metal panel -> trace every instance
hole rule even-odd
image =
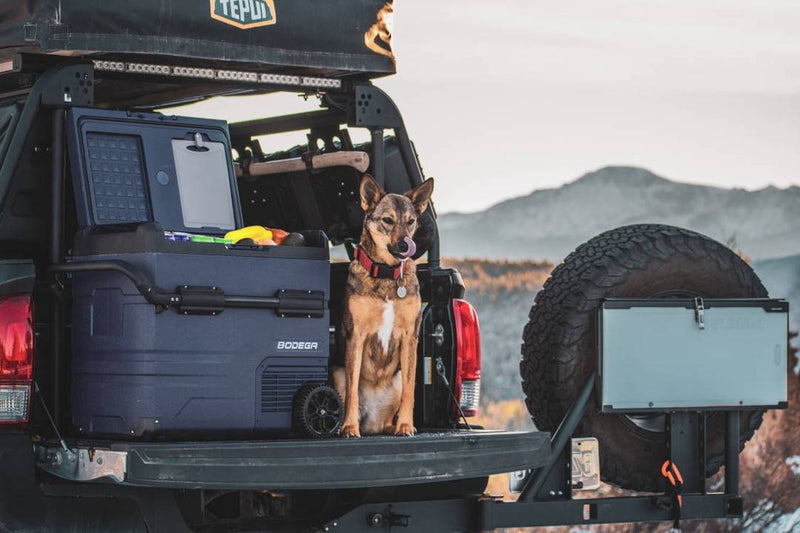
[[[694,300],[608,300],[603,303],[600,318],[601,398],[603,411],[623,411],[703,408],[784,407],[787,398],[788,304],[784,301],[761,299],[739,300],[715,300],[698,301],[701,308],[696,310]]]

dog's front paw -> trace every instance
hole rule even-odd
[[[341,428],[339,433],[341,437],[350,438],[359,438],[361,437],[358,423],[345,423]]]
[[[416,433],[416,430],[412,423],[399,422],[396,426],[394,431],[395,435],[410,436]]]

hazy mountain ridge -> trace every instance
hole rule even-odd
[[[631,167],[606,167],[557,188],[537,190],[528,195],[501,202],[484,211],[470,214],[453,213],[440,215],[438,220],[443,255],[454,257],[489,257],[515,259],[530,258],[559,261],[581,243],[606,230],[629,224],[649,222],[669,224],[692,229],[724,242],[734,238],[737,247],[750,256],[760,258],[783,256],[800,252],[800,189],[795,186],[784,189],[769,187],[754,191],[727,189],[674,182],[644,169]]]

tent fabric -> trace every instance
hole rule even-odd
[[[385,0],[340,0],[335,2],[314,0],[146,0],[135,2],[119,0],[11,0],[0,3],[0,61],[6,61],[19,51],[34,51],[85,56],[124,57],[170,56],[172,60],[189,59],[195,62],[219,61],[251,64],[262,70],[325,73],[338,76],[355,74],[365,78],[395,73],[394,58],[391,49],[391,29],[392,3]]]

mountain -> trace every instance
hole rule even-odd
[[[630,167],[605,167],[558,188],[538,190],[528,195],[501,202],[482,212],[468,214],[454,213],[440,215],[438,221],[443,257],[488,257],[506,259],[534,259],[558,262],[581,243],[606,230],[625,225],[645,222],[669,224],[695,230],[725,243],[730,243],[750,257],[761,258],[784,256],[800,252],[800,187],[794,186],[784,189],[769,187],[754,191],[721,188],[680,183],[661,177],[645,169]]]

